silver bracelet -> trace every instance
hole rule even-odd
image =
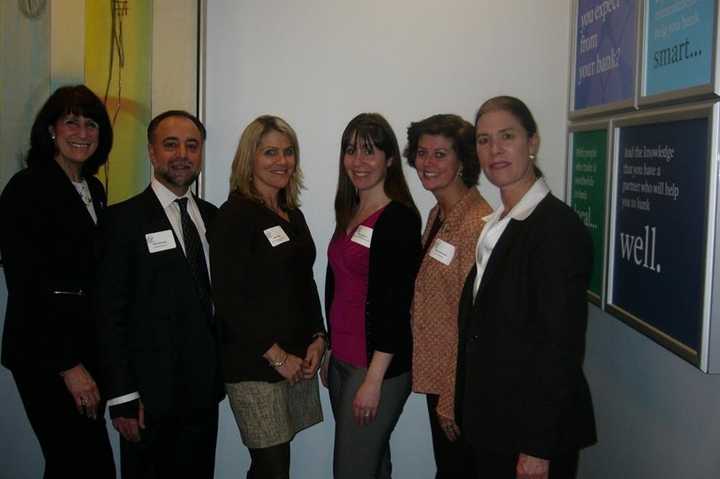
[[[276,361],[268,360],[270,366],[276,369],[281,367],[284,365],[288,358],[288,353],[286,352],[284,357],[280,360]]]

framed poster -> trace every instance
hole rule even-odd
[[[717,104],[706,103],[694,106],[634,115],[613,122],[613,148],[612,197],[608,261],[607,310],[631,326],[703,370],[707,370],[708,344],[714,239],[717,162]]]
[[[641,105],[709,95],[718,93],[717,82],[718,0],[644,0],[644,9],[642,34],[642,73],[640,97],[639,101]]]
[[[607,226],[607,196],[609,176],[608,159],[609,121],[571,126],[569,135],[567,201],[581,218],[590,232],[593,244],[593,271],[588,292],[588,300],[603,308],[603,294],[606,274]]]
[[[572,50],[572,67],[570,113],[572,119],[588,115],[633,108],[635,104],[636,92],[639,16],[639,1],[629,0],[575,0],[574,5],[574,20]]]

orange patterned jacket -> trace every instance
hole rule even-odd
[[[450,264],[446,265],[430,256],[431,246],[424,256],[415,283],[415,291],[412,309],[413,356],[412,366],[413,391],[440,395],[436,413],[447,418],[454,418],[454,398],[458,334],[457,321],[459,300],[466,277],[475,262],[475,249],[477,240],[485,223],[482,219],[491,213],[493,209],[473,186],[453,208],[435,237],[455,246],[455,252]],[[438,204],[430,211],[422,240],[425,246],[430,230],[440,210]]]

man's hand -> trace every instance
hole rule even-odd
[[[516,467],[517,479],[548,479],[550,460],[539,458],[525,454],[520,453],[518,457],[518,461]]]
[[[144,416],[144,408],[141,401],[138,401],[138,413],[137,418],[117,417],[112,419],[112,423],[114,427],[123,437],[125,439],[130,442],[139,442],[141,438],[141,430],[145,429]]]

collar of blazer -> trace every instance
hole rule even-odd
[[[487,284],[492,281],[493,277],[499,270],[499,265],[502,265],[506,256],[512,249],[525,230],[531,226],[533,216],[540,211],[552,196],[549,189],[542,198],[527,214],[524,211],[520,218],[512,216],[505,230],[495,246],[489,259],[485,270],[473,304],[478,304],[478,299],[482,295]]]
[[[144,217],[143,230],[147,233],[151,233],[168,230],[172,232],[177,246],[180,244],[176,234],[159,199],[150,185],[138,196],[141,203],[141,210]],[[181,252],[179,256],[184,256]]]
[[[47,178],[47,188],[44,194],[56,205],[71,204],[78,212],[82,211],[83,213],[78,215],[78,220],[81,216],[84,222],[88,226],[95,228],[95,224],[85,204],[67,175],[57,162],[53,160],[41,167],[45,173],[45,178]],[[96,213],[97,215],[105,206],[102,191],[99,191],[99,181],[93,177],[86,179]]]
[[[453,207],[448,215],[444,220],[438,235],[447,233],[451,233],[461,227],[467,220],[467,211],[481,203],[482,198],[477,188],[471,187]],[[430,230],[429,225],[432,225],[440,213],[440,207],[437,203],[428,214],[427,226],[423,235],[423,245],[425,242]]]

